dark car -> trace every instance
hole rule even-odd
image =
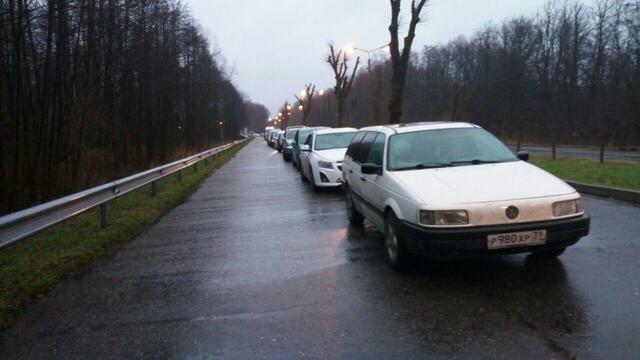
[[[293,150],[293,144],[296,134],[299,129],[303,128],[303,126],[290,126],[286,128],[285,133],[282,151],[284,161],[288,162],[292,160]]]

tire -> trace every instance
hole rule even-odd
[[[536,251],[531,253],[531,256],[541,259],[551,259],[556,258],[560,256],[565,252],[566,248],[567,247],[563,247],[561,248],[552,249],[546,250]]]
[[[398,220],[395,214],[391,211],[385,215],[385,227],[384,231],[385,245],[386,252],[389,265],[395,270],[401,272],[406,272],[410,269],[412,257],[406,246],[406,241],[402,235],[398,230]]]
[[[311,186],[312,191],[314,192],[318,192],[319,190],[319,189],[315,182],[315,178],[313,174],[313,170],[310,164],[309,166],[309,170],[310,176],[308,179],[309,182]]]
[[[353,196],[351,193],[350,189],[346,188],[346,198],[345,202],[347,215],[350,224],[357,226],[362,226],[365,217],[361,215],[355,207],[353,200]]]

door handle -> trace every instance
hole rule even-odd
[[[366,182],[366,178],[365,177],[361,177],[360,180],[364,182],[365,180]]]

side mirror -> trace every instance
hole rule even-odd
[[[525,161],[529,161],[529,152],[525,151],[519,151],[518,153],[517,151],[517,156],[520,160]]]
[[[372,163],[366,163],[361,165],[361,172],[364,174],[372,175],[374,174],[378,175],[382,175],[382,166],[377,165]]]
[[[300,146],[300,151],[302,151],[306,152],[310,151],[310,146],[305,144]]]

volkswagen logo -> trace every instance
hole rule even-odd
[[[509,219],[513,220],[517,218],[519,214],[519,211],[517,207],[513,206],[509,206],[506,210],[506,215]]]

